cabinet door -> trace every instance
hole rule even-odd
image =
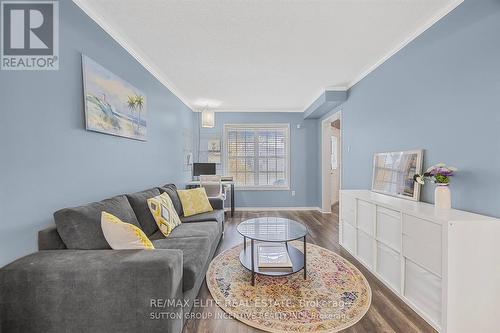
[[[442,297],[441,292],[441,279],[424,268],[414,263],[410,260],[406,259],[405,270],[405,296],[413,303],[435,323],[440,326],[441,322],[441,301]]]
[[[374,235],[374,205],[368,202],[363,201],[358,199],[357,206],[357,227],[362,230],[366,233],[372,236]]]
[[[377,266],[376,270],[379,275],[394,289],[400,294],[401,278],[401,267],[400,254],[381,243],[377,241]]]
[[[357,257],[366,265],[371,268],[373,267],[373,260],[374,256],[373,249],[373,238],[362,230],[358,229],[357,236]]]
[[[356,199],[346,194],[341,192],[340,209],[340,217],[343,221],[352,225],[353,226],[355,226],[355,215]]]
[[[382,207],[378,206],[376,216],[377,220],[376,225],[376,239],[389,246],[397,251],[401,251],[401,216],[400,212],[392,210]]]
[[[342,246],[347,249],[347,250],[353,254],[355,254],[355,228],[348,223],[343,222],[342,220]]]

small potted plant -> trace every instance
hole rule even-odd
[[[426,171],[423,175],[417,174],[414,177],[414,181],[422,185],[424,185],[426,181],[431,182],[436,184],[435,193],[435,206],[438,208],[442,208],[451,209],[451,194],[448,186],[450,181],[450,177],[454,175],[454,173],[459,170],[454,167],[448,166],[443,163],[439,163],[435,165],[430,167]]]

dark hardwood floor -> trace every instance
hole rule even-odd
[[[355,265],[366,277],[372,290],[372,303],[368,312],[358,323],[343,331],[351,333],[371,332],[400,332],[404,333],[419,332],[435,332],[435,330],[422,319],[370,273],[346,251],[338,244],[338,207],[334,207],[334,212],[330,214],[322,214],[316,211],[235,212],[233,219],[226,213],[225,234],[217,253],[242,243],[242,238],[235,228],[240,222],[250,218],[262,216],[277,216],[290,218],[305,224],[309,229],[308,242],[321,246],[341,255]],[[184,333],[207,332],[220,333],[225,332],[230,333],[263,332],[233,319],[224,318],[224,312],[214,303],[208,302],[209,306],[195,309],[197,319],[188,319],[184,329]],[[212,299],[205,282],[198,296],[199,300],[210,300]]]

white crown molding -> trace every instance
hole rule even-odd
[[[304,109],[300,108],[250,108],[236,107],[234,108],[216,108],[210,109],[216,112],[235,112],[256,113],[262,113],[281,112],[285,113],[287,112],[300,113],[304,111]],[[200,112],[200,110],[193,110],[196,112]]]
[[[251,212],[264,211],[320,211],[320,207],[238,207],[237,206],[236,211],[247,211]]]
[[[359,75],[349,84],[348,89],[352,88],[355,85],[367,76],[381,65],[390,58],[401,50],[420,35],[460,5],[464,0],[456,0],[448,5],[418,28],[407,38],[400,43],[393,49],[366,70]]]
[[[122,47],[134,58],[152,75],[173,94],[184,104],[193,111],[193,107],[188,103],[186,98],[175,88],[174,84],[163,75],[142,52],[138,51],[137,48],[132,46],[132,43],[114,29],[90,6],[83,0],[73,0],[74,3],[95,22]]]
[[[329,86],[324,89],[324,91],[347,91],[349,88],[350,87],[342,86]]]

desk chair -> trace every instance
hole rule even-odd
[[[216,198],[220,199],[224,201],[226,200],[226,187],[222,185],[222,180],[221,176],[213,175],[200,175],[200,186],[204,188],[207,194],[208,198]]]

